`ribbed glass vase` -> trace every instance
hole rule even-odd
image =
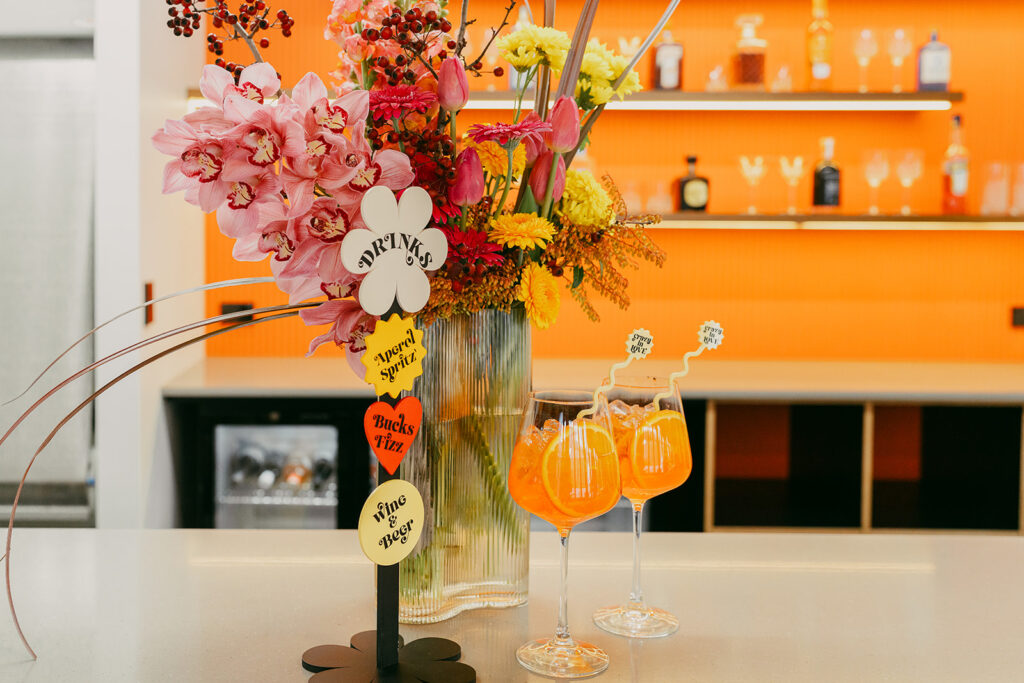
[[[510,498],[507,485],[509,466],[519,424],[531,385],[531,336],[529,323],[521,310],[512,312],[486,311],[436,321],[425,329],[426,361],[412,393],[422,401],[424,416],[421,434],[402,462],[400,477],[416,485],[423,497],[427,519],[419,544],[400,567],[400,620],[404,623],[430,623],[447,619],[467,609],[516,606],[527,601],[529,515]]]

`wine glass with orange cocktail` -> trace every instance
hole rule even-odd
[[[632,503],[634,539],[633,550],[633,586],[626,604],[601,609],[594,613],[594,622],[605,631],[630,637],[650,638],[670,635],[678,629],[678,619],[667,611],[647,606],[640,585],[640,540],[643,505],[647,500],[682,485],[691,474],[692,458],[686,425],[678,389],[663,378],[641,377],[619,379],[606,393],[614,438],[619,459],[623,494]]]
[[[554,636],[524,643],[516,652],[517,659],[526,669],[542,675],[563,678],[582,678],[599,673],[609,666],[607,654],[596,646],[574,640],[569,633],[567,621],[567,544],[570,531],[576,524],[601,515],[614,507],[621,495],[619,460],[604,399],[581,392],[533,392],[526,407],[510,465],[509,490],[512,497],[521,507],[554,525],[559,532],[561,544],[561,585],[557,628]]]

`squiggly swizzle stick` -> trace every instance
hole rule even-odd
[[[635,359],[643,359],[650,353],[653,347],[653,336],[650,331],[640,328],[633,331],[626,341],[626,348],[629,355],[626,360],[615,364],[610,368],[608,381],[599,386],[595,391],[593,398],[594,406],[579,413],[578,418],[588,417],[595,413],[600,395],[609,391],[615,384],[615,374],[617,370],[624,369]]]
[[[715,349],[721,344],[724,334],[722,327],[714,320],[704,322],[698,332],[698,338],[701,343],[699,347],[694,351],[684,354],[682,370],[669,375],[667,390],[654,396],[653,401],[656,410],[660,409],[660,401],[669,397],[673,394],[672,387],[674,382],[688,374],[689,370],[688,359],[699,356],[706,348]]]

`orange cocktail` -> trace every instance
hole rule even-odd
[[[630,405],[620,402],[610,405],[610,414],[616,448],[620,461],[620,469],[622,484],[622,494],[635,505],[682,485],[692,472],[692,458],[687,429],[683,416],[678,409],[655,409],[654,405]]]
[[[523,644],[516,651],[517,661],[529,671],[554,678],[579,678],[593,676],[608,667],[608,653],[591,644],[574,640],[569,634],[567,604],[568,542],[570,532],[575,525],[600,515],[614,507],[621,496],[619,460],[612,434],[606,403],[585,392],[561,391],[557,392],[533,392],[525,410],[510,465],[508,483],[510,495],[521,507],[554,525],[558,529],[561,548],[561,586],[557,627],[553,637],[536,639]]]
[[[563,535],[576,524],[601,515],[614,507],[620,496],[620,474],[615,445],[607,429],[594,421],[584,418],[561,425],[554,420],[548,420],[542,428],[532,426],[521,435],[514,448],[509,475],[509,490],[513,498],[521,507],[554,525]]]
[[[632,502],[634,540],[633,563],[633,584],[627,603],[599,609],[594,615],[594,621],[601,628],[615,634],[638,638],[650,638],[670,635],[678,629],[679,620],[667,611],[647,606],[640,585],[640,546],[643,506],[648,499],[681,486],[691,474],[693,464],[687,429],[678,391],[668,378],[637,377],[621,379],[607,389],[608,409],[620,467],[623,495]]]

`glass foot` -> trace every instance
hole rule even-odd
[[[608,655],[601,649],[590,644],[569,639],[561,640],[557,638],[544,638],[525,643],[516,652],[517,659],[522,666],[531,672],[548,677],[574,679],[590,677],[603,672],[609,665]]]
[[[655,608],[637,609],[627,606],[606,607],[595,612],[593,618],[596,625],[605,631],[618,635],[636,638],[652,638],[668,636],[677,631],[679,626],[679,621],[675,616],[663,610]]]

